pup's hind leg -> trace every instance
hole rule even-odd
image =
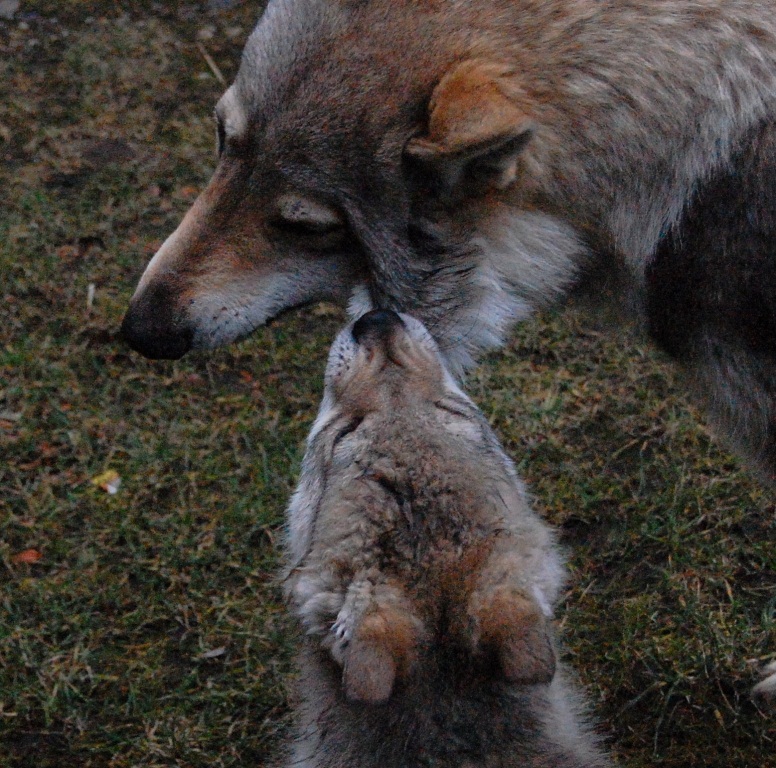
[[[423,633],[423,626],[407,596],[398,586],[383,582],[375,582],[367,578],[357,578],[350,585],[343,605],[333,626],[327,642],[334,657],[343,667],[343,686],[345,695],[349,700],[370,703],[382,703],[390,697],[396,680],[408,672],[416,658],[418,645]]]

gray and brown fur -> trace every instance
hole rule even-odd
[[[486,349],[502,343],[511,325],[582,287],[596,299],[625,306],[648,327],[653,338],[689,371],[720,430],[767,479],[776,476],[776,192],[776,1],[764,0],[272,0],[245,48],[239,74],[217,106],[220,157],[213,180],[151,262],[139,284],[124,323],[124,334],[136,349],[152,357],[178,357],[190,348],[214,347],[240,337],[287,308],[322,298],[348,302],[355,317],[374,306],[412,312],[425,323],[457,372]]]
[[[301,768],[408,768],[430,766],[441,768],[590,768],[608,766],[579,713],[578,693],[570,686],[556,660],[551,620],[552,608],[563,580],[563,568],[551,530],[530,510],[522,485],[485,419],[447,373],[435,343],[420,323],[409,317],[382,311],[369,314],[340,333],[330,355],[324,401],[308,442],[300,485],[289,508],[286,588],[293,610],[307,632],[299,659],[297,729],[289,764]]]

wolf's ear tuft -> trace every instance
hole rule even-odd
[[[439,175],[445,187],[451,191],[468,177],[502,189],[515,181],[520,154],[533,133],[533,122],[520,101],[524,99],[516,83],[516,76],[507,65],[474,59],[460,63],[444,76],[435,89],[429,105],[428,135],[410,139],[405,148],[405,156],[428,166]]]

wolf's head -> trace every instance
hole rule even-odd
[[[285,309],[321,299],[349,302],[355,316],[377,306],[414,313],[427,325],[454,367],[468,364],[479,349],[499,343],[507,325],[566,288],[580,247],[576,237],[555,219],[540,210],[529,173],[531,147],[541,133],[531,113],[531,99],[521,89],[513,67],[493,59],[492,51],[503,47],[498,24],[474,4],[385,0],[325,2],[321,0],[272,0],[247,44],[236,80],[216,106],[219,161],[212,180],[143,273],[122,328],[132,347],[149,357],[176,358],[192,348],[211,348],[244,336]]]

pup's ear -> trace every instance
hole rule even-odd
[[[383,606],[366,615],[356,629],[345,654],[343,674],[344,693],[348,700],[376,704],[384,703],[390,698],[396,678],[400,678],[408,672],[417,655],[418,633],[418,622],[411,614],[400,612],[391,606]]]
[[[411,138],[405,148],[405,156],[425,164],[438,174],[447,191],[451,191],[467,177],[486,182],[498,188],[504,188],[515,180],[519,157],[533,130],[533,122],[522,104],[525,100],[516,82],[517,77],[506,65],[475,59],[460,63],[444,76],[434,91],[429,106],[428,136]]]
[[[555,672],[556,661],[547,619],[536,604],[518,591],[508,587],[498,587],[485,596],[480,593],[481,603],[473,607],[471,614],[473,620],[475,653],[484,653],[495,656],[501,673],[508,682],[526,685],[551,682]]]
[[[372,704],[385,703],[390,697],[396,675],[396,663],[388,647],[379,643],[357,638],[352,641],[346,657],[343,675],[343,685],[346,698],[350,701],[357,701]]]

